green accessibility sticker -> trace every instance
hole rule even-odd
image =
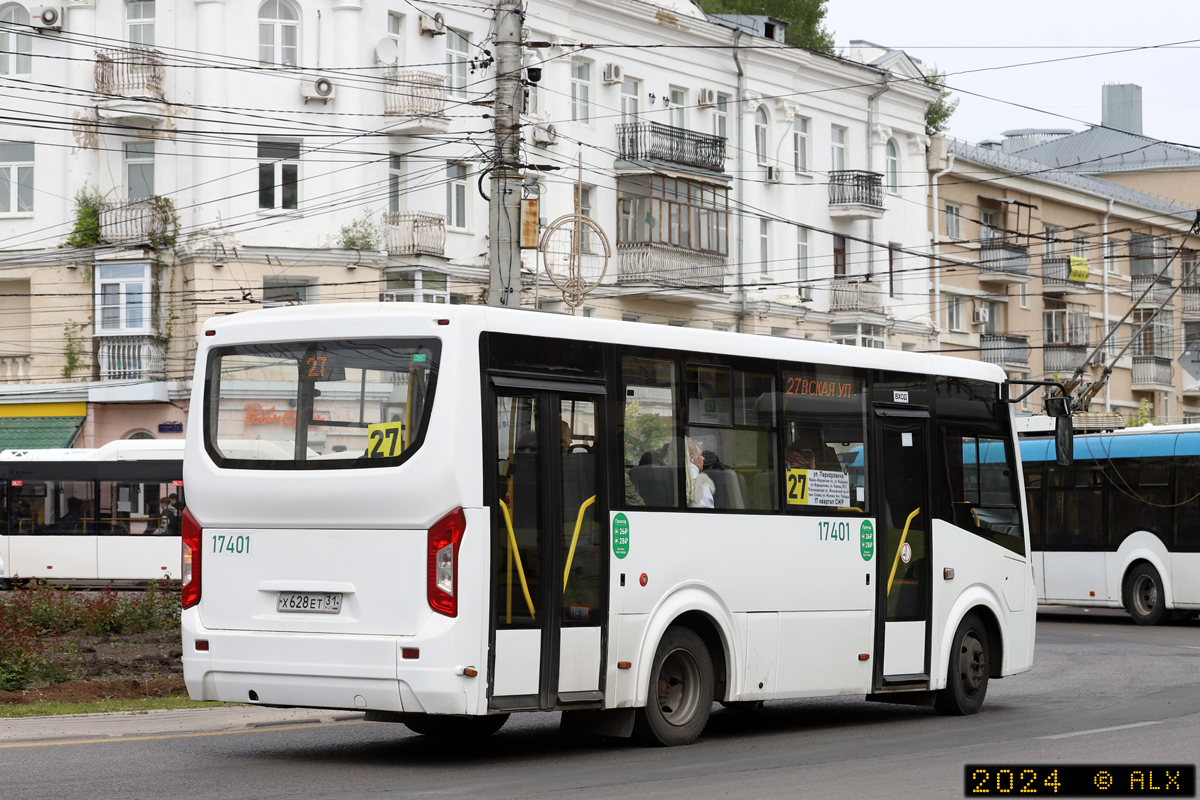
[[[612,545],[614,555],[619,559],[623,559],[628,555],[629,549],[629,538],[630,528],[628,519],[624,513],[618,513],[613,517],[612,528]]]
[[[861,525],[860,530],[860,553],[864,561],[871,561],[875,545],[875,537],[872,523],[868,520],[864,520]]]

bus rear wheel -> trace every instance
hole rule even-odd
[[[987,632],[977,614],[967,614],[960,624],[955,634],[949,658],[946,688],[938,691],[935,698],[935,708],[939,714],[950,716],[963,716],[977,713],[983,704],[987,691],[990,669],[990,653]]]
[[[686,745],[695,741],[706,725],[712,710],[714,678],[711,657],[701,637],[689,628],[676,627],[668,630],[658,646],[651,671],[647,705],[636,712],[634,737],[643,744],[666,746]]]
[[[418,714],[408,714],[402,721],[412,732],[433,737],[475,739],[487,737],[499,731],[508,720],[509,714],[466,717]]]
[[[1152,565],[1145,563],[1140,563],[1129,573],[1125,586],[1125,607],[1137,625],[1155,625],[1165,621],[1167,616],[1160,575]]]

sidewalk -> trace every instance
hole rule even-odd
[[[277,709],[246,705],[233,707],[69,715],[0,720],[0,744],[58,740],[103,739],[194,733],[208,733],[270,726],[361,721],[364,714],[314,709]]]

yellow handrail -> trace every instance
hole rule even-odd
[[[973,516],[977,527],[983,527],[980,522],[979,516],[974,508],[975,507],[971,507],[971,512]]]
[[[532,618],[536,619],[534,608],[529,591],[516,541],[510,512],[506,504],[501,499],[499,503],[504,515],[507,528],[510,557],[515,552],[518,573],[525,598]],[[511,602],[507,622],[511,624]],[[509,585],[511,591],[511,574],[510,572]]]
[[[907,534],[912,521],[921,510],[919,506],[908,516],[894,560],[889,579],[887,589],[887,594],[889,597],[896,571],[898,567],[901,551],[906,540]]]
[[[563,591],[565,592],[576,547],[582,523],[585,510],[596,500],[596,496],[593,495],[582,503],[579,510],[572,540],[564,572],[564,582]]]

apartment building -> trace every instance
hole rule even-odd
[[[179,436],[186,417],[195,338],[206,317],[279,304],[342,301],[481,302],[488,285],[487,177],[494,146],[490,106],[496,74],[488,46],[493,12],[489,5],[392,3],[387,0],[83,0],[61,7],[0,6],[0,70],[9,93],[9,118],[0,133],[0,446],[94,445],[131,436]],[[708,18],[689,0],[541,3],[527,17],[527,85],[522,196],[539,201],[541,226],[576,210],[595,219],[612,247],[604,278],[575,313],[877,346],[923,348],[935,329],[923,303],[895,302],[922,291],[924,276],[910,267],[927,242],[924,110],[937,94],[921,81],[920,65],[902,52],[855,42],[847,59],[784,48],[782,21],[764,17]],[[564,310],[536,249],[523,252],[520,304]]]

